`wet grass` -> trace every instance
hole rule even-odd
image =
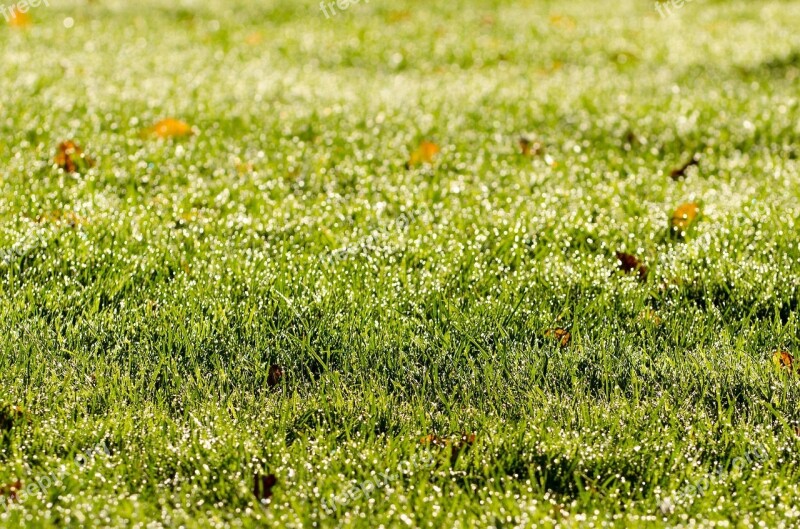
[[[773,364],[773,352],[797,353],[800,338],[797,316],[800,278],[798,2],[693,2],[663,20],[648,2],[370,1],[326,19],[314,2],[209,2],[62,2],[31,9],[29,27],[0,27],[0,499],[4,500],[0,524],[9,527],[423,527],[792,527],[798,519],[799,377]],[[196,133],[186,138],[156,140],[141,131],[167,116],[186,121]],[[54,165],[58,144],[71,138],[93,159],[70,174]],[[684,203],[697,203],[700,213],[681,238],[669,229],[674,210]],[[431,164],[406,165],[423,140],[441,148]],[[619,252],[634,256],[648,273],[620,270]]]

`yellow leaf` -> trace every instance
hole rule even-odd
[[[160,138],[165,138],[184,137],[194,134],[193,128],[186,123],[172,118],[168,118],[158,122],[151,127],[146,129],[145,133],[150,136],[154,136]]]

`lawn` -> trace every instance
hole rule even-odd
[[[800,0],[671,2],[659,10],[650,1],[365,0],[343,8],[305,0],[53,0],[24,4],[27,12],[0,24],[0,527],[338,527],[597,527],[797,527],[800,522]]]

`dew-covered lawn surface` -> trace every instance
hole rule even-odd
[[[375,0],[355,4],[327,19],[316,1],[62,1],[32,7],[13,27],[0,19],[0,521],[3,527],[797,527],[800,465],[800,292],[800,1],[692,1],[663,19],[648,1]]]

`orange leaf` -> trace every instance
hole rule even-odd
[[[678,236],[681,237],[685,236],[687,231],[689,228],[697,218],[700,212],[700,206],[696,203],[686,203],[679,206],[673,213],[671,221],[671,231]]]
[[[168,118],[158,122],[144,132],[148,135],[160,138],[171,138],[188,136],[194,134],[193,128],[186,123],[172,118]]]
[[[32,25],[32,20],[29,14],[21,12],[13,6],[7,9],[11,15],[9,19],[6,19],[11,27],[22,28],[26,28]]]
[[[440,148],[437,144],[427,141],[423,141],[420,145],[411,155],[409,161],[406,165],[409,168],[425,163],[426,164],[432,164],[436,155],[440,152]]]
[[[571,340],[571,333],[566,330],[562,328],[553,328],[545,331],[544,336],[550,338],[559,340],[562,347],[566,347],[570,344]]]
[[[795,365],[793,356],[789,352],[785,351],[776,351],[772,357],[773,363],[780,369],[792,373],[793,369]],[[800,369],[797,371],[800,372]]]

